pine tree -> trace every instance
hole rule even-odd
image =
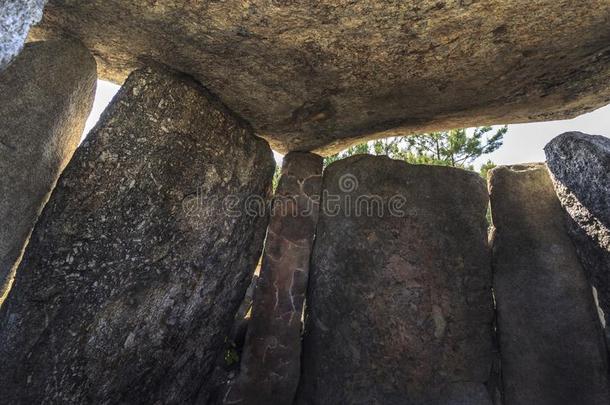
[[[385,155],[391,158],[404,160],[413,164],[425,164],[449,166],[473,170],[472,162],[481,156],[495,151],[502,146],[504,136],[509,129],[505,126],[495,131],[491,126],[475,128],[473,132],[461,129],[408,136],[393,137],[360,144],[351,147],[345,151],[325,159],[325,166],[337,160],[357,154],[364,154]],[[482,168],[482,175],[486,176],[488,170],[495,166],[492,161],[488,161]]]

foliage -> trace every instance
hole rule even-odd
[[[490,171],[497,166],[497,165],[490,160],[487,161],[487,162],[482,165],[480,171],[481,175],[485,180],[486,178],[487,180],[489,171]]]
[[[487,181],[489,171],[496,167],[496,164],[494,163],[490,160],[489,160],[481,166],[480,173],[483,178]],[[486,213],[486,217],[488,225],[489,226],[491,227],[493,223],[492,216],[491,206],[489,205]]]
[[[490,134],[494,129],[490,127],[475,128],[472,134],[469,135],[465,129],[458,129],[449,131],[418,135],[407,137],[408,151],[412,153],[416,159],[425,161],[426,163],[465,168],[476,159],[481,156],[495,151],[502,146],[504,136],[508,129],[505,125],[494,133]]]
[[[326,167],[332,163],[339,160],[343,159],[347,157],[359,154],[369,154],[369,143],[360,143],[362,144],[357,144],[338,154],[333,155],[329,156],[324,159],[324,167]]]
[[[281,175],[281,165],[276,165],[276,166],[272,182],[272,190],[274,194],[279,184],[280,179]]]
[[[232,366],[239,363],[240,359],[239,353],[237,351],[236,346],[234,342],[227,342],[227,338],[225,343],[229,343],[228,344],[228,347],[226,347],[224,355],[224,359],[226,366]]]
[[[472,162],[481,156],[495,151],[502,146],[504,136],[509,129],[504,126],[494,132],[492,127],[486,126],[469,131],[463,129],[406,136],[388,138],[355,145],[343,152],[326,158],[324,162],[326,166],[337,160],[357,154],[364,154],[385,155],[391,158],[403,160],[413,164],[425,164],[449,166],[473,170]],[[482,166],[481,173],[485,178],[489,169],[495,166],[493,162],[489,161]]]

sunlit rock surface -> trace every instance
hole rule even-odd
[[[96,66],[94,58],[78,41],[69,40],[30,43],[9,67],[0,73],[0,303],[10,284],[11,274],[39,214],[61,172],[70,159],[80,140],[85,123],[93,104],[96,85]]]
[[[73,34],[84,41],[97,56],[101,77],[119,82],[144,61],[159,61],[195,77],[244,118],[279,151],[321,149],[326,152],[343,148],[354,140],[442,128],[569,118],[610,103],[610,3],[606,0],[456,0],[360,1],[342,0],[300,1],[276,0],[179,1],[175,0],[91,1],[50,0],[41,25],[33,30],[33,39]]]
[[[48,0],[3,0],[0,4],[0,71],[4,69],[14,58],[21,50],[27,37],[31,26],[39,21],[42,17],[44,5]]]

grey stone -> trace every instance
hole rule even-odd
[[[281,178],[276,193],[266,241],[260,280],[256,290],[252,315],[248,328],[240,369],[240,375],[236,382],[230,386],[225,399],[225,404],[262,405],[293,405],[300,374],[301,339],[303,306],[307,289],[311,251],[318,219],[323,159],[319,156],[310,153],[292,152],[284,158]]]
[[[610,2],[606,0],[426,0],[394,1],[366,0],[254,0],[194,1],[174,0],[88,1],[49,0],[42,23],[32,30],[34,39],[70,35],[78,37],[99,56],[100,76],[120,83],[136,66],[152,59],[194,76],[249,122],[278,152],[316,150],[320,153],[335,152],[361,139],[496,123],[500,124],[571,118],[610,103]]]
[[[2,0],[0,3],[0,72],[4,69],[22,49],[28,34],[31,26],[39,22],[43,14],[43,10],[47,0]]]
[[[493,315],[490,258],[487,242],[486,209],[488,202],[484,181],[477,173],[447,167],[412,165],[382,157],[357,156],[334,163],[326,169],[323,181],[323,201],[315,241],[307,300],[302,376],[297,399],[297,404],[376,404],[393,405],[492,404],[485,385],[489,378],[492,364],[492,327]]]
[[[494,289],[497,308],[498,330],[502,363],[504,405],[605,405],[609,403],[605,346],[593,299],[592,291],[567,233],[562,210],[546,168],[543,164],[531,164],[495,168],[491,173],[489,183],[494,226],[493,247]]]
[[[567,214],[569,232],[584,268],[597,290],[600,305],[605,315],[606,333],[610,344],[610,305],[610,139],[605,137],[574,132],[569,132],[556,137],[545,148],[549,169],[559,199]]]
[[[92,107],[96,85],[96,62],[85,47],[76,41],[61,40],[28,44],[22,53],[9,68],[0,73],[0,200],[0,303],[10,285],[14,269],[33,226],[59,175],[70,159],[79,142],[87,118]]]
[[[208,388],[209,378],[261,253],[267,218],[261,210],[244,211],[254,200],[254,207],[268,200],[275,163],[271,151],[265,141],[254,137],[248,126],[230,113],[191,78],[147,67],[132,74],[64,171],[35,228],[12,289],[0,312],[0,398],[10,404],[57,403],[187,404],[213,395]]]

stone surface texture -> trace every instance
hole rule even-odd
[[[573,132],[560,135],[552,140],[545,148],[549,170],[561,203],[568,215],[568,228],[581,262],[597,291],[600,305],[605,315],[605,326],[610,325],[610,140],[606,137]],[[610,329],[606,326],[606,332],[610,344]]]
[[[70,159],[79,142],[87,118],[92,107],[96,85],[96,63],[89,51],[76,41],[55,41],[30,43],[9,68],[0,73],[0,303],[10,285],[13,271],[33,226],[59,175]]]
[[[43,14],[43,10],[47,0],[2,0],[0,3],[0,72],[8,66],[8,65],[22,49],[28,35],[31,26],[41,20]]]
[[[317,150],[322,153],[340,150],[356,140],[445,128],[569,118],[610,103],[610,2],[606,0],[413,0],[403,1],[353,0],[250,0],[204,1],[146,0],[123,1],[113,0],[49,0],[41,25],[33,30],[33,38],[73,35],[84,41],[97,56],[102,78],[121,82],[132,69],[153,59],[196,77],[233,110],[249,121],[275,150]]]
[[[240,377],[229,388],[224,403],[250,405],[292,405],[298,384],[300,373],[301,339],[303,306],[307,289],[311,251],[318,219],[323,160],[320,156],[311,153],[293,152],[284,157],[282,175],[275,195],[273,209],[267,236],[260,279],[256,290],[252,315],[248,328],[240,369]]]
[[[213,396],[206,385],[260,256],[267,222],[265,215],[246,215],[242,205],[251,196],[262,202],[269,197],[275,163],[267,143],[253,136],[251,130],[212,98],[193,79],[147,67],[132,74],[63,173],[34,230],[13,287],[0,312],[0,399],[9,404],[57,403],[162,404],[187,404]]]
[[[608,394],[608,372],[605,345],[590,286],[568,235],[560,205],[547,170],[544,164],[531,164],[495,168],[490,175],[490,189],[493,220],[495,228],[493,239],[494,290],[497,308],[498,328],[502,366],[504,405],[607,405],[610,401]]]
[[[302,375],[296,404],[378,404],[391,405],[492,404],[485,384],[489,380],[492,363],[492,324],[493,318],[490,259],[487,241],[486,209],[488,202],[484,181],[475,173],[447,167],[412,165],[386,158],[360,155],[336,162],[326,169],[323,181],[323,200],[316,234],[307,299]]]

